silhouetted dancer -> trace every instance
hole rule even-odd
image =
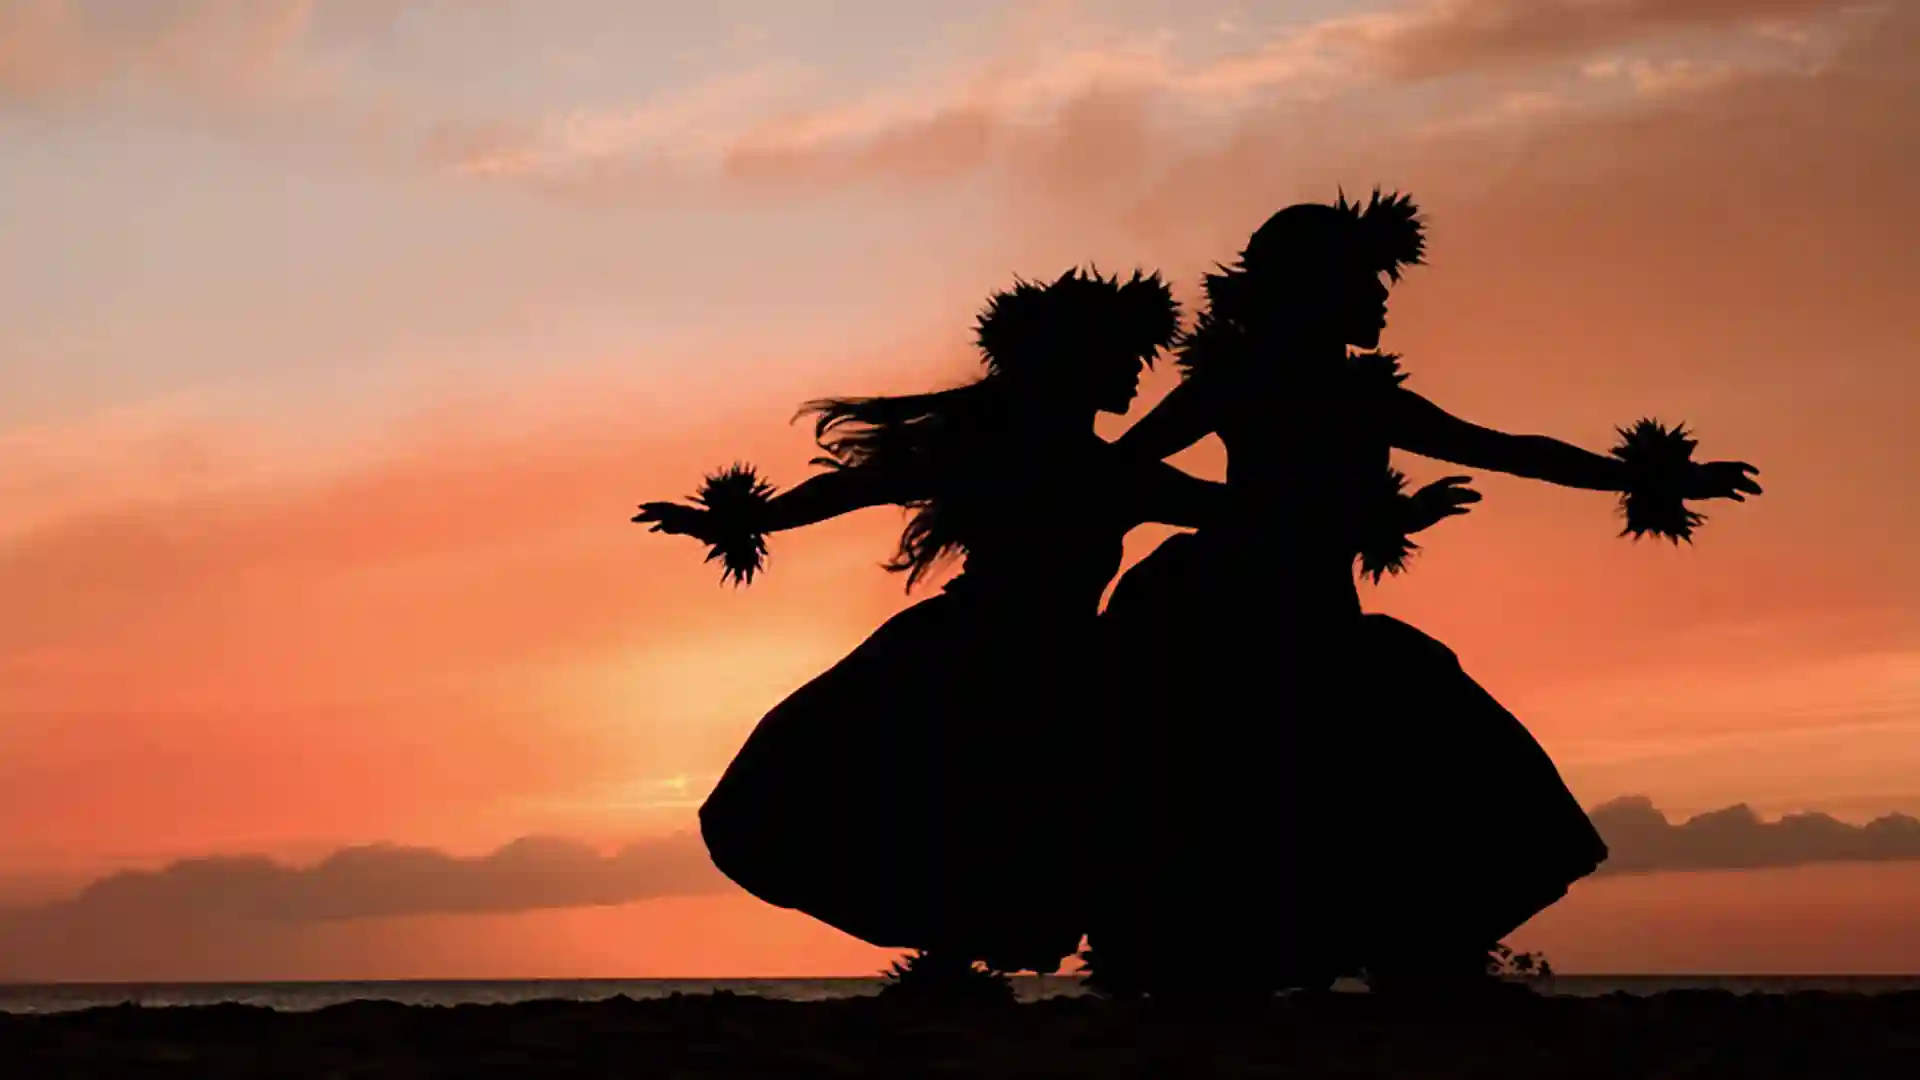
[[[1348,352],[1378,349],[1389,289],[1403,266],[1423,263],[1424,229],[1410,198],[1376,192],[1367,204],[1299,204],[1276,213],[1252,237],[1237,262],[1206,278],[1207,307],[1178,349],[1183,382],[1116,444],[1156,461],[1217,433],[1225,444],[1234,511],[1195,533],[1174,536],[1123,577],[1106,611],[1138,718],[1111,730],[1144,734],[1108,766],[1117,828],[1095,860],[1103,900],[1090,940],[1109,979],[1169,991],[1206,984],[1254,989],[1319,986],[1364,967],[1384,986],[1482,972],[1491,947],[1598,867],[1607,850],[1551,761],[1523,725],[1462,670],[1451,650],[1404,622],[1362,612],[1353,575],[1356,550],[1375,580],[1409,550],[1377,527],[1380,484],[1397,484],[1391,449],[1592,491],[1622,492],[1628,533],[1686,539],[1701,519],[1684,501],[1759,494],[1750,464],[1694,461],[1688,436],[1645,420],[1607,457],[1543,436],[1514,436],[1459,420],[1404,386],[1397,356]]]
[[[1113,674],[1096,641],[1098,600],[1121,563],[1123,536],[1146,521],[1198,527],[1226,507],[1227,489],[1147,457],[1119,452],[1093,431],[1097,413],[1126,411],[1144,366],[1177,337],[1179,309],[1158,275],[1119,280],[1073,271],[1046,285],[1023,282],[992,298],[976,324],[987,373],[961,387],[920,395],[811,402],[825,471],[779,496],[746,465],[711,477],[693,504],[647,503],[633,520],[707,541],[733,581],[751,581],[766,552],[764,536],[874,505],[899,504],[912,512],[889,569],[906,573],[909,590],[952,554],[964,554],[964,568],[940,592],[891,618],[849,656],[792,694],[761,720],[700,810],[702,833],[717,868],[761,900],[803,912],[872,944],[980,959],[999,970],[1056,972],[1086,931],[1085,876],[1075,862],[1090,812],[1070,780],[1092,728],[1110,723],[1102,690]],[[1434,500],[1399,499],[1407,529],[1421,528]],[[1039,779],[1041,797],[1009,797],[1015,784],[1029,793]]]

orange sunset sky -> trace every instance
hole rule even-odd
[[[1643,414],[1696,427],[1704,455],[1757,463],[1767,495],[1709,508],[1693,548],[1630,544],[1606,496],[1475,476],[1487,498],[1424,539],[1413,573],[1362,594],[1446,641],[1526,721],[1587,806],[1642,799],[1675,824],[1745,804],[1698,829],[1704,854],[1602,872],[1515,937],[1570,972],[1910,972],[1920,970],[1920,3],[1839,0],[0,0],[0,979],[728,976],[873,972],[891,956],[759,903],[716,876],[689,835],[695,807],[760,714],[909,601],[881,569],[902,520],[894,509],[775,537],[770,575],[747,591],[719,585],[696,545],[627,524],[637,502],[681,495],[710,467],[747,457],[783,485],[804,477],[811,445],[788,421],[802,399],[925,388],[969,377],[973,312],[1016,274],[1158,267],[1189,297],[1264,217],[1299,199],[1331,200],[1338,186],[1412,191],[1429,216],[1429,261],[1396,286],[1386,347],[1405,355],[1410,385],[1471,420],[1597,448]],[[1728,869],[1782,814],[1813,837],[1759,869]],[[1641,800],[1601,816],[1667,838]],[[1218,477],[1211,442],[1179,460]],[[1419,483],[1456,470],[1406,457]],[[1171,385],[1154,375],[1135,416]]]

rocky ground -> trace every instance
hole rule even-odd
[[[937,1007],[874,999],[792,1003],[722,994],[650,1001],[560,1002],[432,1008],[365,1002],[294,1014],[241,1006],[145,1009],[128,1006],[40,1016],[0,1016],[0,1074],[10,1077],[661,1077],[1220,1077],[1256,1076],[1545,1078],[1920,1077],[1920,993],[1874,996],[1676,992],[1649,997],[1558,998],[1521,994],[1496,1001],[1417,1003],[1347,993],[1235,1014],[1177,1013],[1087,998],[977,1008]]]

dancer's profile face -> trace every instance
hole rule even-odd
[[[1321,340],[1336,339],[1342,344],[1367,349],[1377,349],[1387,320],[1388,287],[1381,273],[1361,263],[1350,261],[1342,254],[1304,259],[1290,270],[1275,272],[1266,284],[1267,303],[1255,305],[1256,317],[1264,317],[1295,333],[1306,333]]]
[[[1378,348],[1387,320],[1387,304],[1389,289],[1377,272],[1356,276],[1351,285],[1341,289],[1342,301],[1337,307],[1342,324],[1342,336],[1346,344],[1369,350]]]
[[[1336,263],[1322,267],[1318,273],[1308,272],[1301,283],[1299,295],[1293,298],[1291,313],[1298,325],[1313,327],[1316,335],[1337,339],[1341,344],[1366,349],[1377,349],[1386,324],[1389,290],[1380,273],[1364,266]]]
[[[1099,411],[1120,414],[1126,413],[1137,396],[1143,363],[1139,358],[1129,355],[1118,354],[1088,358],[1089,387],[1093,406]]]
[[[1128,411],[1138,393],[1141,371],[1145,363],[1141,358],[1110,349],[1082,347],[1044,361],[1022,379],[1026,395],[1031,399],[1075,412],[1090,408],[1095,411],[1122,414]]]

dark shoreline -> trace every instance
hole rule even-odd
[[[385,1000],[417,1005],[504,1004],[553,999],[588,1002],[624,995],[637,1000],[725,992],[794,1001],[836,1000],[877,993],[887,981],[880,975],[731,978],[502,978],[214,980],[210,981],[94,980],[45,981],[0,979],[0,1012],[36,1013],[128,1003],[155,1006],[206,1006],[231,1003],[260,1004],[288,1011],[303,1011],[358,1000]],[[1708,990],[1780,994],[1808,992],[1881,994],[1920,991],[1920,974],[1626,974],[1560,973],[1521,980],[1543,994],[1593,998],[1619,992],[1643,996],[1675,991]],[[1083,981],[1076,973],[1040,977],[1024,974],[1009,977],[1020,1000],[1029,1001],[1084,994]],[[1363,990],[1362,984],[1347,982],[1340,989]]]
[[[1775,994],[1693,990],[1579,998],[1516,993],[1497,1000],[1410,1002],[1356,994],[1278,1002],[1249,1014],[1172,1014],[1080,996],[975,1010],[916,1006],[870,997],[800,1003],[724,993],[637,1000],[431,1006],[365,1000],[295,1013],[244,1005],[143,1007],[124,1005],[39,1015],[0,1014],[0,1056],[9,1077],[419,1077],[462,1076],[673,1077],[1135,1076],[1570,1077],[1920,1077],[1920,992]]]

